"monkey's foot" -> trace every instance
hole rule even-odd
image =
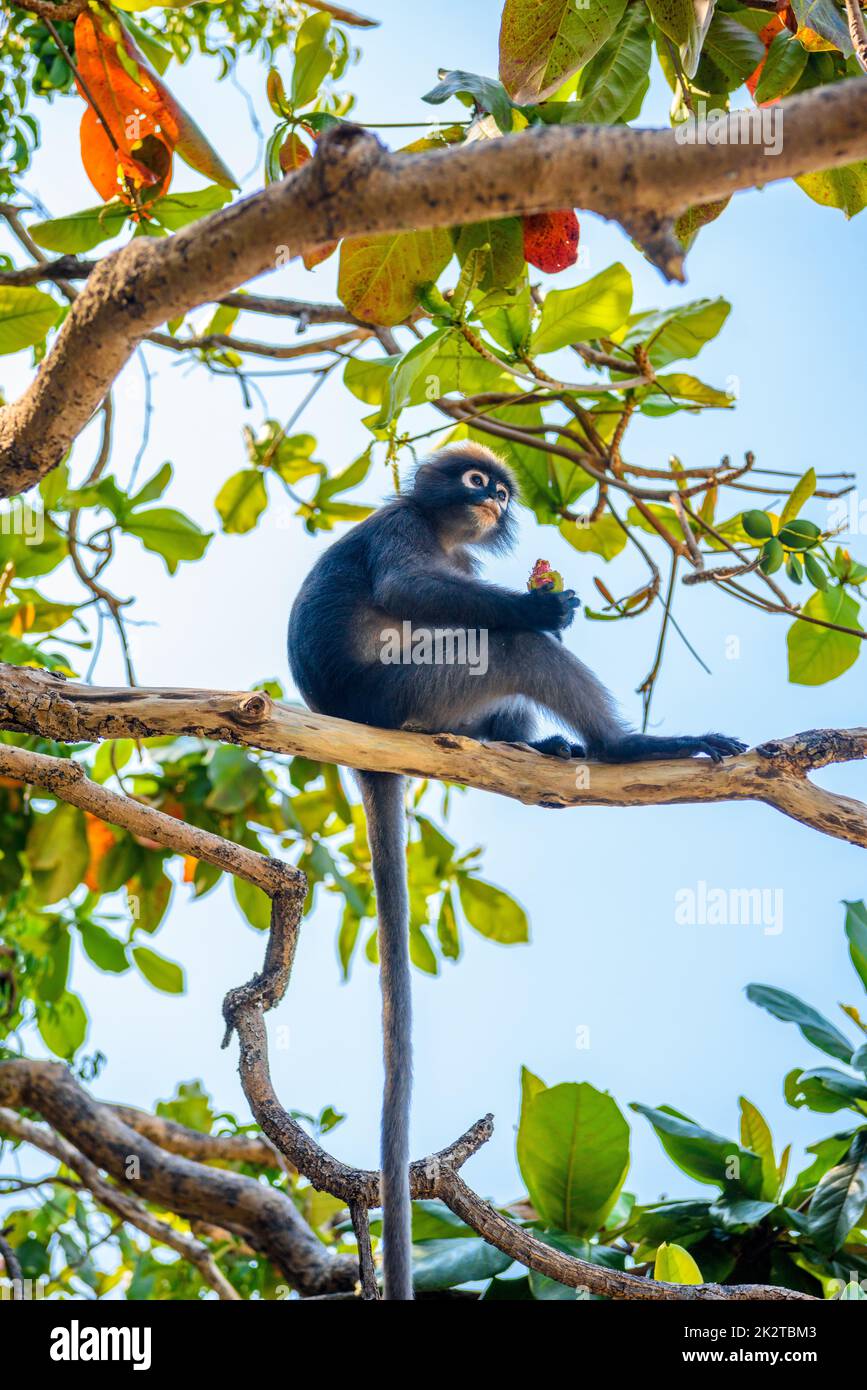
[[[689,758],[704,754],[717,764],[723,759],[746,751],[747,745],[735,739],[716,733],[710,733],[700,736],[676,736],[670,737],[639,734],[628,734],[614,746],[605,750],[604,757],[607,762],[637,762],[647,760],[678,759]]]
[[[568,760],[572,758],[585,758],[586,752],[582,745],[573,743],[559,735],[553,735],[544,739],[528,744],[533,750],[542,754]]]
[[[716,733],[710,733],[696,737],[691,740],[694,745],[690,756],[703,753],[710,757],[714,762],[719,762],[725,757],[734,756],[747,750],[748,745],[736,739]]]

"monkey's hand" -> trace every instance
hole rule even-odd
[[[527,593],[522,599],[528,629],[538,631],[559,631],[569,626],[572,622],[580,602],[574,591],[570,589],[557,592],[551,589],[536,589]]]

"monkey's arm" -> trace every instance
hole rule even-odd
[[[405,563],[388,567],[374,579],[372,595],[375,603],[397,618],[444,625],[531,631],[558,630],[571,622],[578,601],[571,590],[555,593],[549,591],[515,592],[442,568]]]

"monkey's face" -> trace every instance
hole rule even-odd
[[[436,456],[422,467],[416,476],[414,495],[428,513],[435,512],[438,530],[444,545],[481,545],[497,548],[511,543],[512,511],[514,503],[514,481],[499,459],[488,450],[471,445],[455,446],[453,451]]]

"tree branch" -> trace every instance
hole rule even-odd
[[[134,1226],[152,1239],[174,1250],[199,1271],[204,1281],[215,1290],[222,1301],[240,1301],[240,1296],[218,1266],[207,1246],[193,1236],[178,1230],[151,1214],[143,1203],[104,1179],[96,1166],[80,1152],[45,1126],[19,1116],[12,1110],[0,1108],[0,1133],[30,1144],[49,1154],[78,1175],[99,1204],[118,1215],[123,1221]]]
[[[251,1245],[273,1262],[293,1285],[306,1295],[355,1287],[358,1263],[350,1256],[331,1254],[302,1219],[290,1198],[277,1189],[226,1169],[215,1169],[166,1152],[125,1124],[108,1106],[101,1105],[88,1095],[64,1064],[15,1059],[0,1064],[0,1105],[15,1110],[32,1109],[94,1164],[126,1189],[132,1189],[138,1197],[186,1217],[242,1231]],[[137,1159],[138,1177],[130,1179],[130,1158]]]
[[[263,970],[247,984],[229,992],[223,1004],[228,1027],[224,1046],[236,1030],[240,1043],[239,1070],[245,1095],[257,1122],[286,1158],[317,1187],[345,1201],[353,1213],[367,1297],[371,1296],[370,1273],[363,1246],[365,1225],[357,1219],[363,1210],[380,1205],[380,1173],[351,1168],[332,1157],[304,1132],[275,1096],[270,1076],[264,1013],[283,998],[289,982],[301,916],[301,904],[288,904],[280,893],[272,899],[271,931]],[[505,1217],[465,1184],[457,1171],[493,1133],[493,1118],[488,1114],[448,1148],[410,1165],[410,1191],[413,1198],[439,1198],[486,1240],[527,1267],[571,1287],[615,1299],[668,1300],[800,1300],[809,1296],[778,1287],[705,1284],[688,1288],[649,1280],[572,1257],[553,1248],[528,1230]]]
[[[740,113],[727,116],[730,143],[683,143],[675,131],[588,127],[535,127],[503,138],[410,155],[388,153],[371,134],[344,122],[319,140],[316,157],[295,174],[164,239],[137,238],[99,263],[73,306],[35,380],[18,401],[0,410],[0,494],[9,495],[31,486],[55,466],[93,413],[117,374],[146,334],[197,304],[222,297],[275,265],[282,247],[297,255],[340,237],[423,229],[577,205],[616,220],[640,242],[668,277],[682,278],[682,251],[672,232],[673,219],[693,203],[714,201],[755,184],[849,163],[867,155],[867,84],[852,80],[810,90],[781,104],[786,139],[778,155],[768,156],[761,141],[740,142]]]
[[[716,766],[705,759],[628,764],[577,763],[544,756],[514,744],[484,744],[456,734],[422,734],[373,728],[319,715],[302,708],[272,701],[266,693],[100,687],[65,681],[54,674],[0,663],[0,727],[71,743],[109,738],[191,735],[364,770],[389,771],[459,783],[543,807],[591,806],[639,806],[753,800],[762,802],[821,832],[867,848],[867,805],[814,786],[806,774],[829,764],[867,758],[867,729],[810,731],[766,744]],[[245,850],[164,815],[170,846],[248,877],[252,871],[269,877],[250,878],[267,892],[287,884],[273,875],[290,871]],[[116,823],[124,798],[88,783],[85,800],[75,802]],[[14,758],[22,750],[0,746],[0,771],[15,777]],[[80,782],[57,785],[57,794],[64,798],[70,788],[83,798]],[[158,814],[130,802],[145,834],[145,815]],[[65,769],[76,766],[60,759]]]
[[[251,1180],[168,1153],[174,1131],[162,1129],[163,1148],[149,1140],[139,1114],[137,1129],[126,1123],[124,1110],[94,1103],[66,1069],[55,1064],[15,1060],[0,1064],[0,1106],[36,1109],[60,1135],[73,1138],[81,1153],[54,1145],[50,1131],[23,1132],[29,1122],[6,1116],[4,1129],[54,1154],[80,1175],[97,1199],[153,1237],[174,1245],[226,1299],[235,1295],[202,1242],[172,1233],[133,1199],[102,1180],[100,1167],[125,1186],[131,1184],[129,1156],[137,1157],[135,1182],[144,1196],[186,1216],[237,1228],[291,1276],[298,1289],[315,1295],[355,1283],[355,1262],[339,1257],[314,1259],[309,1243],[317,1241],[282,1193]],[[238,1033],[240,1079],[254,1117],[272,1144],[314,1187],[347,1202],[359,1243],[360,1274],[366,1298],[374,1297],[373,1269],[367,1239],[367,1210],[380,1204],[380,1173],[351,1167],[326,1152],[279,1102],[270,1077],[264,1013],[282,1001],[291,975],[307,883],[302,872],[239,847],[90,781],[80,764],[0,743],[0,774],[48,788],[61,798],[176,850],[193,854],[258,884],[272,899],[271,927],[263,967],[248,983],[230,991],[224,1000],[225,1045]],[[806,1297],[778,1287],[701,1285],[687,1290],[569,1257],[497,1212],[462,1181],[457,1170],[491,1137],[493,1120],[487,1115],[447,1148],[410,1165],[410,1190],[414,1198],[439,1198],[488,1241],[522,1263],[566,1285],[616,1299],[788,1300]],[[840,736],[804,736],[767,746],[766,758],[780,776],[853,755],[867,756],[867,730],[843,743]],[[214,698],[249,723],[252,713],[271,723],[281,709],[257,694]],[[282,1201],[293,1216],[284,1211],[278,1241],[273,1230],[273,1211],[261,1207]],[[450,739],[424,739],[451,748]],[[154,701],[153,692],[130,692]],[[388,738],[420,737],[391,733]],[[323,721],[335,729],[342,721]],[[204,733],[207,719],[195,731]]]

